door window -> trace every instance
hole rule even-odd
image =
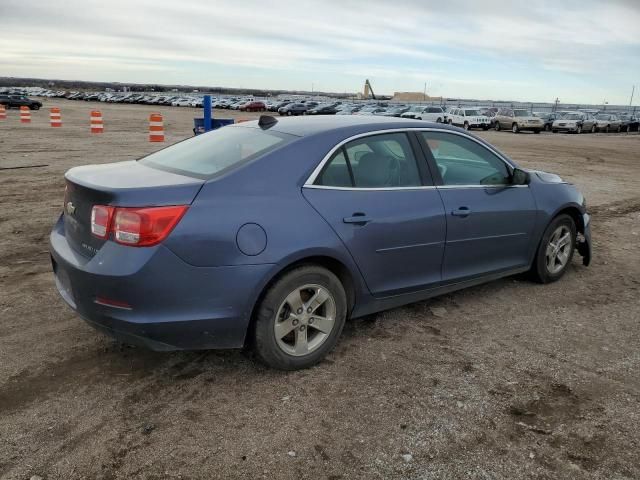
[[[314,184],[318,185],[339,187],[376,188],[412,187],[422,185],[417,163],[406,133],[393,133],[376,135],[355,140],[346,144],[335,153],[327,163]]]
[[[480,144],[466,137],[454,134],[435,132],[421,132],[433,156],[445,186],[466,185],[484,185],[489,186],[510,184],[510,172],[505,162]]]

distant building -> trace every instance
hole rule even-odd
[[[395,92],[392,101],[397,102],[418,102],[427,101],[425,102],[441,101],[443,97],[432,97],[422,92]]]

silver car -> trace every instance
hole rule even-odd
[[[595,133],[597,128],[596,125],[596,119],[591,114],[583,112],[568,112],[563,115],[563,117],[555,120],[552,125],[552,132],[556,133],[560,131],[564,131],[579,134],[585,132]]]
[[[601,113],[595,116],[596,122],[596,129],[601,132],[605,132],[608,133],[614,131],[620,132],[622,128],[622,123],[615,114],[609,114]]]

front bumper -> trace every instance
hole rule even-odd
[[[578,128],[578,124],[573,124],[569,125],[553,125],[552,128],[553,130],[560,131],[576,132]]]
[[[50,236],[50,252],[58,290],[67,304],[92,326],[124,342],[147,347],[154,350],[165,350],[237,348],[243,346],[254,302],[262,287],[262,283],[272,265],[257,265],[210,267],[197,267],[187,264],[163,245],[146,248],[127,247],[107,241],[92,259],[76,252],[65,239],[62,222],[58,221]],[[106,298],[124,303],[130,307],[107,305],[102,301]]]
[[[583,213],[583,220],[584,230],[582,233],[582,238],[577,241],[576,248],[579,254],[583,257],[583,265],[587,267],[590,263],[592,258],[592,242],[590,224],[590,215],[587,213]]]

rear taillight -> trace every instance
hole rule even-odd
[[[91,230],[94,235],[100,238],[107,238],[113,233],[115,241],[121,244],[133,246],[153,246],[163,241],[177,224],[187,210],[188,206],[176,206],[133,208],[116,207],[95,205],[92,210],[91,221]]]
[[[109,231],[114,210],[114,207],[108,206],[93,206],[91,214],[91,230],[92,234],[99,238],[106,239],[109,235]]]

